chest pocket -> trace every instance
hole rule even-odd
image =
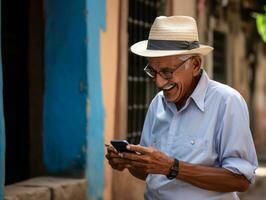
[[[205,158],[207,149],[208,149],[209,143],[207,139],[198,137],[191,135],[181,134],[183,135],[178,136],[173,139],[172,148],[171,147],[172,151],[171,154],[177,158],[181,160],[188,161],[195,163],[199,163]]]

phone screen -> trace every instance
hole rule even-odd
[[[128,141],[124,140],[112,140],[111,143],[115,149],[119,152],[123,152],[134,153],[136,152],[127,149],[126,146],[129,144]]]

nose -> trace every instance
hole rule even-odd
[[[168,80],[163,78],[164,77],[159,76],[161,75],[157,73],[154,79],[155,83],[158,88],[162,88],[164,86],[168,83]]]

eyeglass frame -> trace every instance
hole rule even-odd
[[[173,75],[173,73],[183,65],[189,60],[195,56],[192,56],[188,58],[182,62],[177,66],[175,67],[177,68],[170,70],[168,67],[167,71],[163,72],[163,70],[167,70],[165,69],[158,71],[154,70],[149,64],[149,63],[146,65],[144,69],[143,69],[146,74],[151,78],[155,78],[158,73],[162,78],[167,79],[167,80],[172,79]],[[153,71],[156,74],[154,75],[153,75],[148,71],[149,69]],[[165,73],[169,73],[169,75],[165,75]]]

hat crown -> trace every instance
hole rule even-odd
[[[198,33],[196,21],[192,17],[186,16],[173,16],[169,17],[163,16],[161,16],[156,18],[151,28],[149,35],[149,40],[166,40],[187,41],[199,41],[198,37]]]
[[[164,16],[161,16],[156,18],[152,26],[150,31],[148,40],[138,42],[131,46],[131,51],[136,54],[141,56],[148,57],[157,57],[178,55],[193,54],[207,55],[209,53],[214,49],[211,46],[203,45],[199,43],[198,33],[196,21],[192,17],[186,16],[172,16],[168,17]]]

